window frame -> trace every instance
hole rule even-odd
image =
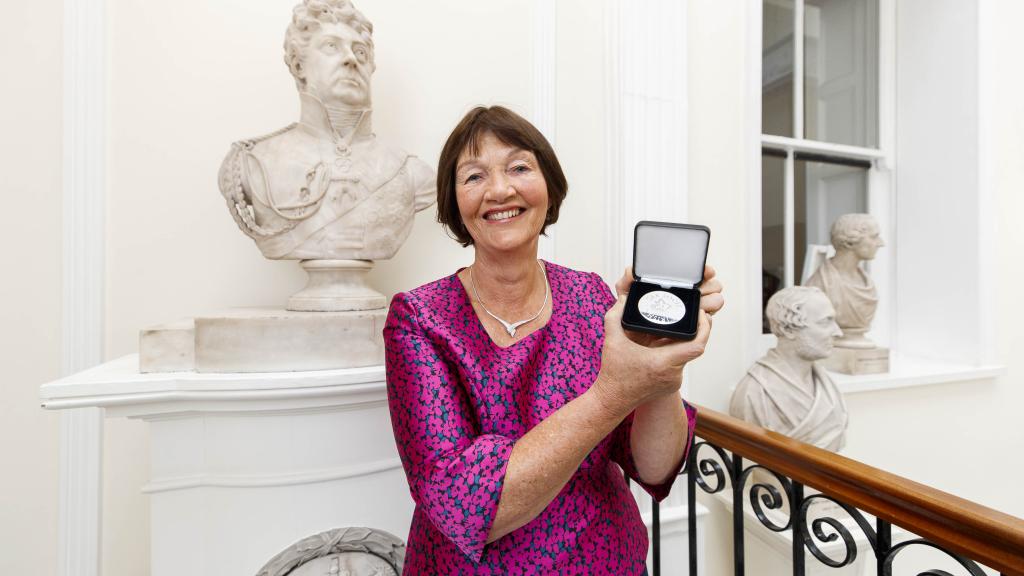
[[[752,90],[752,130],[756,144],[750,150],[755,168],[751,177],[751,219],[754,232],[751,244],[752,276],[756,283],[757,308],[749,328],[756,336],[749,360],[754,361],[777,343],[775,335],[762,333],[762,233],[761,206],[762,202],[761,161],[762,149],[767,148],[785,153],[784,186],[784,287],[796,285],[795,254],[795,167],[797,153],[809,153],[870,162],[871,166],[867,171],[867,212],[876,217],[886,245],[868,266],[879,293],[879,305],[869,336],[881,346],[890,346],[896,339],[895,315],[890,310],[896,296],[894,258],[897,237],[894,217],[895,113],[895,0],[878,0],[877,124],[878,144],[877,148],[823,142],[804,138],[804,0],[794,0],[793,99],[793,137],[762,134],[762,52],[763,0],[751,0],[753,16],[751,28],[757,27],[750,46],[751,72],[748,84]]]

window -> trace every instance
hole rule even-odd
[[[992,12],[979,3],[954,0],[754,0],[761,13],[750,24],[762,26],[761,43],[750,45],[749,85],[760,92],[761,122],[750,125],[752,163],[760,153],[762,171],[751,182],[752,221],[761,218],[761,235],[752,234],[750,273],[762,276],[761,304],[782,287],[800,284],[817,245],[827,244],[827,232],[835,216],[854,207],[876,216],[886,244],[869,266],[880,296],[869,338],[891,350],[889,374],[869,376],[835,375],[846,392],[945,382],[979,380],[1002,373],[995,361],[996,274],[992,174],[990,147],[995,93],[992,45],[984,41],[984,31],[991,26]],[[751,362],[775,344],[762,315],[750,317],[750,333],[762,332],[747,351]],[[935,285],[955,277],[959,311],[955,322],[935,311],[949,308],[949,295]]]
[[[800,284],[813,270],[812,255],[828,246],[830,225],[841,213],[872,212],[872,199],[878,197],[877,160],[885,157],[880,145],[879,82],[879,0],[764,0],[762,16],[762,174],[761,191],[762,309],[771,295],[782,288]],[[762,333],[770,332],[762,313]],[[890,228],[879,218],[882,231]]]

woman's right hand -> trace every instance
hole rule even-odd
[[[709,317],[703,309],[699,311],[697,336],[691,341],[683,341],[667,338],[631,338],[622,327],[621,323],[626,297],[620,294],[616,303],[606,314],[604,320],[605,333],[601,369],[592,389],[599,394],[604,402],[610,406],[628,413],[641,404],[660,396],[678,391],[682,382],[682,375],[685,365],[703,354],[711,329]]]

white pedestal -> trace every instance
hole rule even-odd
[[[414,509],[394,444],[387,407],[383,366],[306,372],[228,374],[175,373],[139,374],[137,355],[131,355],[41,387],[43,406],[49,409],[103,407],[106,417],[143,418],[151,425],[151,475],[143,491],[150,495],[152,576],[253,574],[270,558],[299,539],[329,529],[346,526],[366,526],[385,530],[405,539]],[[98,450],[88,458],[101,458]]]

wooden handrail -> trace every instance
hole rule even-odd
[[[696,435],[714,445],[721,447],[845,503],[904,528],[941,546],[1010,576],[1024,576],[1024,520],[836,454],[753,425],[698,405]]]

